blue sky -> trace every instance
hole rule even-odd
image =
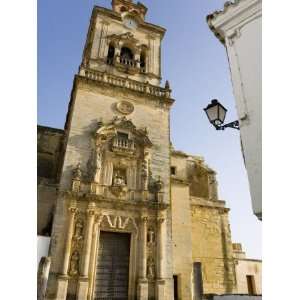
[[[209,29],[206,22],[206,15],[223,7],[224,0],[171,0],[157,1],[143,0],[142,3],[148,7],[147,21],[161,26],[167,29],[162,46],[162,72],[163,82],[168,78],[173,91],[172,96],[176,100],[171,112],[171,137],[174,147],[191,154],[200,155],[204,157],[208,165],[217,171],[220,199],[225,200],[230,210],[230,219],[233,241],[242,243],[249,257],[256,258],[261,258],[261,223],[252,213],[250,196],[247,177],[241,153],[239,135],[238,130],[230,129],[221,132],[214,130],[208,122],[203,109],[211,99],[216,98],[228,109],[226,121],[232,121],[237,119],[235,104],[233,96],[228,62],[225,48],[215,37]],[[74,75],[78,70],[85,41],[92,9],[94,5],[111,8],[111,0],[94,1],[48,0],[39,0],[38,5],[38,124],[58,128],[63,128],[69,100]]]

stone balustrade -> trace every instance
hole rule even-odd
[[[127,139],[123,138],[115,137],[113,141],[113,148],[119,149],[117,148],[119,148],[123,150],[128,150],[130,151],[135,150],[135,145],[134,141]]]
[[[105,73],[84,68],[81,68],[80,75],[83,75],[88,78],[97,81],[120,87],[125,88],[139,92],[145,93],[154,96],[164,98],[171,98],[171,90],[152,85],[148,83],[144,83],[134,80],[128,78],[124,78]]]

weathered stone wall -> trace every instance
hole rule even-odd
[[[171,166],[176,167],[176,174],[171,176],[172,180],[171,190],[172,206],[172,230],[174,265],[174,274],[179,275],[179,292],[181,299],[190,299],[189,293],[193,293],[193,276],[192,271],[193,263],[200,262],[202,266],[203,289],[205,294],[210,293],[220,294],[227,293],[232,293],[235,289],[235,281],[233,257],[231,239],[227,210],[225,207],[225,202],[213,198],[208,192],[216,189],[216,181],[210,183],[208,179],[209,174],[215,173],[204,164],[203,159],[187,155],[179,151],[172,151]],[[199,194],[203,197],[193,197]]]
[[[37,126],[37,169],[38,173],[37,199],[37,233],[40,235],[50,236],[55,203],[57,198],[58,180],[59,165],[61,158],[62,152],[61,152],[64,135],[64,131],[60,129],[50,128],[51,127]]]
[[[171,187],[172,209],[172,232],[173,254],[173,273],[178,276],[178,290],[180,299],[192,299],[192,250],[191,243],[192,245],[191,226],[191,215],[189,199],[189,187],[188,185],[173,181]]]
[[[202,266],[203,282],[204,293],[215,293],[217,294],[232,293],[234,290],[235,281],[234,276],[234,267],[229,228],[224,223],[224,218],[228,219],[228,214],[223,215],[222,210],[217,208],[192,206],[192,240],[193,262],[201,262]]]
[[[37,126],[37,163],[38,179],[43,178],[47,178],[53,182],[57,182],[57,175],[59,164],[58,164],[61,152],[61,148],[64,136],[64,131],[60,129],[53,128],[42,126]]]

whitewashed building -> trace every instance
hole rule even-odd
[[[261,0],[236,0],[232,2],[225,2],[223,11],[217,11],[207,16],[207,21],[210,28],[225,47],[227,52],[231,74],[233,89],[240,126],[241,138],[241,145],[248,176],[254,214],[261,220],[262,218],[262,209],[261,200],[262,196],[261,153],[262,148],[261,135],[261,53],[261,29],[262,5]]]

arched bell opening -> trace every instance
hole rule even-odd
[[[113,43],[110,43],[109,46],[107,58],[107,64],[112,65],[114,64],[115,48]]]
[[[120,57],[120,63],[121,63],[130,67],[134,67],[135,65],[134,59],[134,55],[131,49],[127,47],[123,47],[121,48]]]
[[[140,65],[141,73],[146,73],[146,54],[143,50],[143,52],[141,52],[140,59]]]

